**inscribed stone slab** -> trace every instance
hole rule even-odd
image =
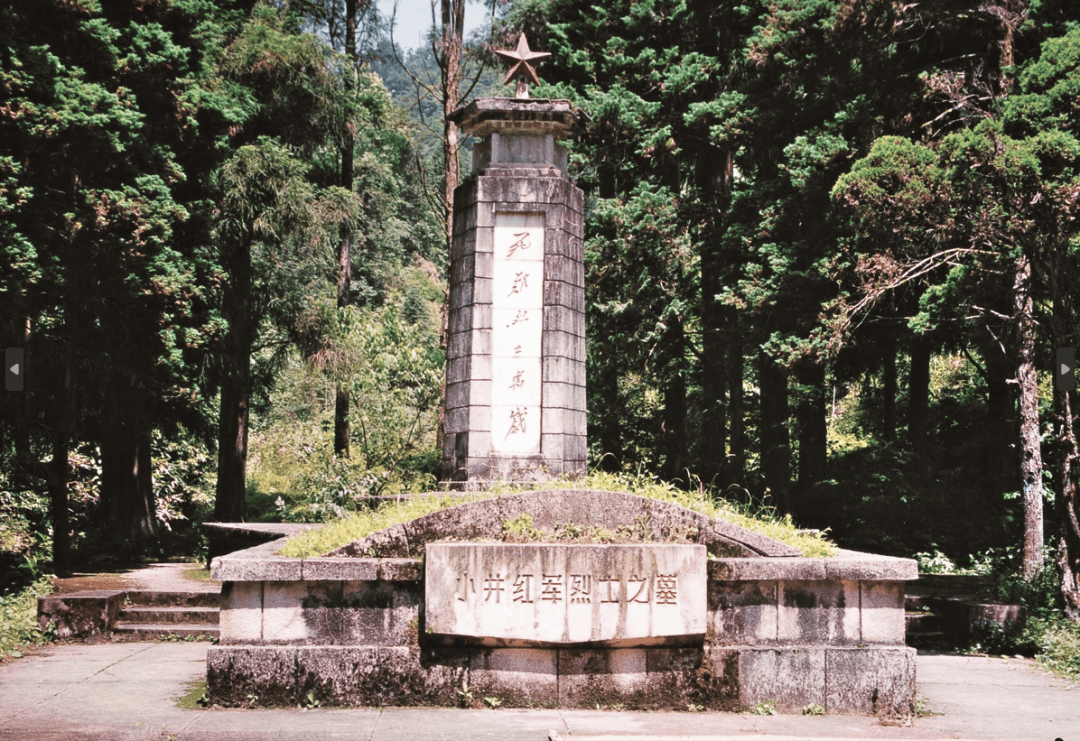
[[[658,638],[704,634],[706,617],[706,554],[704,546],[663,544],[649,545],[604,545],[437,543],[426,546],[426,626],[432,633],[504,641],[514,640],[561,644]]]

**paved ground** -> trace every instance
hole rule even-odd
[[[872,718],[781,716],[767,717],[727,714],[645,713],[546,710],[363,709],[345,710],[180,710],[175,702],[192,684],[205,676],[206,643],[166,642],[52,646],[0,668],[0,741],[59,741],[153,739],[188,741],[277,739],[395,741],[494,739],[510,741],[663,741],[718,741],[735,738],[778,739],[989,739],[1046,741],[1080,739],[1080,686],[1070,690],[1064,681],[1045,677],[1028,661],[923,654],[918,660],[919,691],[936,715],[918,719],[909,727],[882,726]]]
[[[174,563],[155,563],[140,567],[118,566],[109,571],[102,571],[95,569],[82,570],[77,568],[70,576],[55,579],[54,584],[57,593],[66,593],[86,590],[107,589],[191,592],[195,591],[216,592],[220,591],[220,582],[191,579],[182,574],[186,571],[203,572],[204,568],[197,564],[176,562]]]

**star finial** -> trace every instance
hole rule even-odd
[[[515,98],[529,98],[528,83],[530,80],[535,84],[539,84],[539,79],[534,68],[529,62],[533,60],[538,60],[548,57],[551,53],[535,52],[530,50],[524,33],[520,33],[516,50],[495,50],[496,54],[504,60],[515,63],[506,74],[504,85],[517,77],[517,83],[515,93]]]

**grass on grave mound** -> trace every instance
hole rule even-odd
[[[384,502],[375,509],[358,513],[320,528],[289,539],[279,554],[291,557],[310,557],[319,556],[386,528],[452,506],[532,489],[579,488],[624,492],[677,504],[709,516],[726,521],[797,548],[807,557],[824,557],[837,554],[837,548],[822,533],[800,531],[789,516],[780,517],[770,508],[753,509],[725,500],[713,500],[703,493],[683,491],[669,484],[644,475],[593,473],[584,481],[555,481],[528,486],[499,483],[486,492],[424,496],[398,502]]]

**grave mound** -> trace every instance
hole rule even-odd
[[[798,549],[731,523],[702,514],[676,504],[621,492],[574,489],[559,489],[528,492],[460,504],[383,530],[326,554],[332,557],[412,557],[421,555],[423,544],[446,539],[483,541],[500,539],[506,523],[524,515],[530,516],[534,528],[552,535],[559,526],[572,525],[602,528],[612,531],[629,528],[640,530],[646,540],[665,542],[673,539],[703,545],[710,555],[718,557],[793,557],[802,555]]]

